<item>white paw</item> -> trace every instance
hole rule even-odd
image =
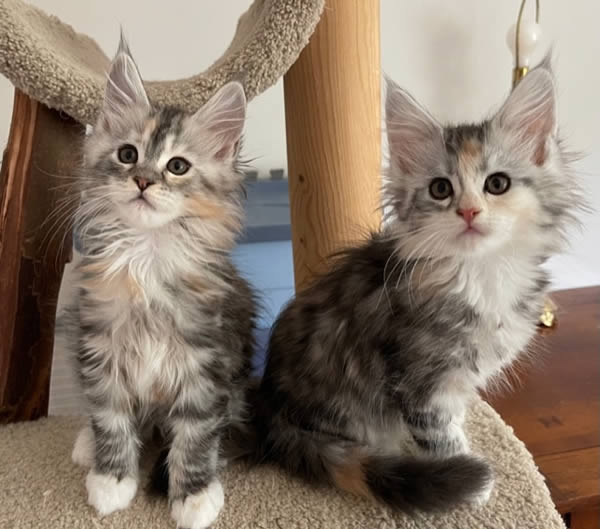
[[[455,448],[455,452],[454,455],[463,454],[470,454],[470,448],[468,440],[463,430],[459,426],[455,425],[451,425],[451,433],[453,440],[453,444]]]
[[[95,441],[93,429],[88,425],[81,429],[76,439],[72,453],[72,461],[76,464],[85,467],[92,467],[94,463]]]
[[[490,498],[494,487],[495,481],[494,479],[490,479],[486,486],[468,500],[470,503],[478,507],[486,505]]]
[[[205,489],[193,495],[187,496],[184,501],[180,500],[173,502],[171,511],[172,517],[175,521],[179,529],[202,529],[211,525],[217,517],[224,503],[224,494],[223,489],[219,481],[215,480],[208,485]]]
[[[130,503],[134,497],[137,490],[137,482],[134,478],[126,477],[119,481],[114,476],[107,474],[98,474],[94,470],[90,470],[86,479],[86,486],[88,494],[88,503],[94,507],[101,516],[107,515],[115,511],[125,509]]]

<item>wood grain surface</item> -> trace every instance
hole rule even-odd
[[[53,347],[56,306],[64,265],[70,256],[69,217],[77,201],[60,202],[72,190],[68,184],[74,183],[73,168],[80,157],[79,145],[84,131],[83,127],[70,119],[38,103],[16,90],[8,145],[4,154],[0,179],[0,422],[35,419],[47,412],[50,371]]]
[[[572,513],[570,517],[570,529],[600,529],[600,510],[596,509],[587,511],[577,512]]]
[[[520,366],[518,380],[514,390],[506,394],[488,395],[488,400],[526,445],[545,477],[558,510],[563,513],[580,513],[600,507],[600,286],[556,292],[551,296],[558,306],[558,324],[555,329],[541,330],[533,349],[532,359]],[[600,519],[596,519],[595,529],[600,529]]]
[[[328,0],[318,26],[308,45],[284,78],[291,223],[296,288],[300,289],[326,268],[327,258],[336,250],[363,239],[370,230],[378,229],[380,221],[380,154],[381,150],[380,87],[379,0]]]
[[[583,509],[598,507],[600,503],[600,446],[580,449],[536,457],[536,462],[540,470],[546,478],[552,497],[560,512],[565,513]]]

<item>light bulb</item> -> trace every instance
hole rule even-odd
[[[522,67],[529,67],[532,56],[542,37],[542,30],[539,24],[533,21],[527,20],[521,20],[519,35],[519,56],[516,61],[517,66]],[[509,30],[507,34],[507,43],[514,57],[516,53],[515,44],[516,23]]]

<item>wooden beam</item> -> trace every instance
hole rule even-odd
[[[292,238],[296,288],[300,289],[307,285],[315,275],[326,269],[328,256],[343,247],[357,242],[380,225],[380,166],[381,160],[379,0],[328,0],[316,31],[296,62],[284,77],[284,83]]]
[[[76,199],[63,200],[72,195],[74,189],[65,184],[73,184],[73,169],[80,156],[79,144],[84,132],[83,127],[72,120],[48,108],[16,90],[9,138],[0,172],[0,422],[34,419],[47,414],[49,384],[53,347],[56,306],[64,265],[70,257],[71,248],[69,223]]]

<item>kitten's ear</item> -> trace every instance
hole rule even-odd
[[[110,66],[104,100],[103,111],[104,114],[119,116],[127,109],[133,106],[144,107],[149,107],[150,105],[140,74],[122,32],[118,50]]]
[[[414,172],[420,168],[425,169],[431,164],[431,160],[443,149],[444,143],[442,126],[422,107],[411,96],[392,81],[387,78],[387,88],[385,112],[386,126],[391,158],[400,168],[403,172],[410,173]]]
[[[236,155],[244,127],[246,112],[246,99],[243,87],[239,82],[235,81],[225,85],[216,92],[207,103],[194,114],[192,119],[203,129],[209,138],[209,147],[213,156],[218,160],[227,161],[233,159]]]
[[[546,158],[546,143],[549,137],[555,135],[557,130],[555,85],[549,65],[542,64],[524,77],[517,85],[493,120],[495,124],[506,131],[518,140],[519,145],[529,153],[533,162],[537,165],[543,164]]]

